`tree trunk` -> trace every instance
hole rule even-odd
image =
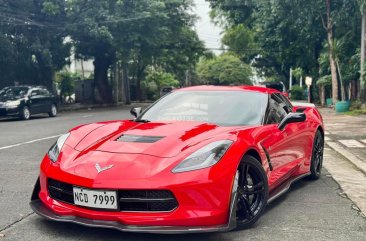
[[[365,59],[366,41],[366,35],[365,37],[366,31],[366,13],[365,11],[362,15],[362,22],[361,41],[361,61],[360,72],[361,74],[359,87],[358,98],[359,99],[363,101],[365,100],[365,84],[364,77],[365,79],[364,72]]]
[[[327,14],[327,23],[326,27],[328,44],[329,48],[329,58],[331,71],[332,81],[332,94],[333,102],[334,104],[339,101],[338,100],[338,81],[336,63],[334,53],[333,39],[334,41],[333,32],[333,23],[331,17],[331,0],[326,0]]]
[[[342,101],[346,100],[345,92],[345,88],[346,88],[344,85],[341,73],[341,69],[338,61],[336,61],[336,63],[338,71],[340,81],[341,95],[341,99]]]
[[[98,56],[95,56],[94,65],[94,79],[96,87],[99,93],[103,103],[112,103],[113,99],[112,90],[108,82],[108,70],[110,66],[110,62],[108,58],[102,55]]]
[[[122,65],[122,74],[124,90],[125,100],[125,104],[129,105],[130,104],[131,104],[130,94],[130,90],[128,74],[128,63],[125,63],[125,61]]]
[[[321,103],[321,106],[325,106],[325,86],[323,85],[320,86],[320,91],[319,95]]]

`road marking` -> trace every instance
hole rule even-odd
[[[15,144],[7,146],[1,147],[0,146],[0,150],[9,149],[11,148],[20,146],[33,143],[41,141],[55,138],[60,136],[62,135],[54,135],[56,136],[51,136],[43,138],[41,138],[25,142]]]
[[[364,145],[358,141],[356,140],[340,140],[338,141],[347,147],[354,148],[362,148],[366,146]]]
[[[85,116],[81,116],[84,118],[92,117],[94,115],[83,115]]]
[[[325,136],[326,135],[329,135],[330,133],[326,131],[324,131]]]
[[[365,140],[362,140],[360,141],[366,144],[366,138]]]
[[[324,139],[326,141],[331,141],[331,139],[329,137],[325,136]]]

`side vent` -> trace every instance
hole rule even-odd
[[[130,142],[147,143],[153,143],[158,141],[163,138],[165,137],[161,136],[146,136],[128,135],[122,135],[115,141],[124,142]]]

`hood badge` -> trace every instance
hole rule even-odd
[[[113,164],[102,168],[99,164],[100,163],[96,163],[95,165],[96,171],[97,169],[98,174],[106,170],[111,169],[114,165]]]

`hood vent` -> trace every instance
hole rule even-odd
[[[165,137],[161,136],[146,136],[128,135],[122,135],[115,141],[124,142],[130,142],[147,143],[154,143],[158,141],[163,138]]]

